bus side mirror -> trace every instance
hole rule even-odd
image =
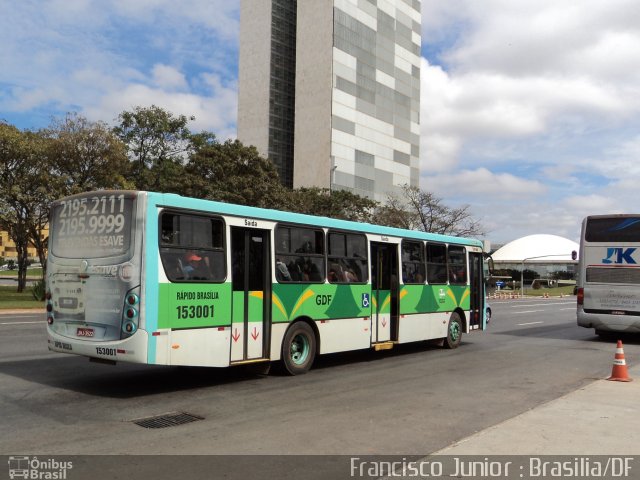
[[[487,265],[489,274],[492,275],[494,271],[494,263],[492,257],[485,253],[484,255]]]

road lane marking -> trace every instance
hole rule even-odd
[[[38,320],[40,321],[36,321],[16,322],[1,322],[0,325],[15,325],[34,324],[42,324],[46,322],[43,320]]]
[[[545,323],[542,321],[538,321],[536,322],[532,322],[517,324],[519,326],[525,326],[529,325],[540,324]]]
[[[542,312],[545,310],[528,310],[530,311],[525,311],[511,312],[514,314],[534,313],[538,312]]]
[[[565,305],[571,303],[575,304],[575,300],[570,302],[569,301],[557,302],[543,302],[531,304],[517,304],[508,305],[513,308],[524,307],[538,306],[557,305]],[[489,302],[492,303],[496,303],[494,302]]]

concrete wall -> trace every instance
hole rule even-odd
[[[268,156],[269,136],[269,96],[270,74],[271,44],[271,2],[266,0],[241,0],[240,21],[239,84],[237,135],[238,139],[246,145],[255,145],[262,156]]]
[[[333,0],[298,0],[297,46],[296,51],[296,100],[295,115],[296,119],[294,149],[294,187],[311,186],[329,187],[331,171],[331,128],[333,39]]]

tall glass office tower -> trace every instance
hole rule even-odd
[[[419,135],[421,16],[419,0],[241,0],[240,65],[239,88],[238,137],[244,144],[253,144],[278,166],[283,183],[290,186],[316,186],[343,189],[381,201],[405,184],[419,185]]]

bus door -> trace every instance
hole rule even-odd
[[[239,362],[256,359],[269,357],[270,327],[270,319],[271,285],[269,235],[269,231],[232,227],[231,232],[231,248],[233,304],[231,335],[231,362]]]
[[[398,315],[399,311],[398,292],[399,287],[398,274],[397,245],[371,242],[372,284],[372,343],[398,341]]]
[[[484,329],[485,289],[483,275],[483,263],[484,259],[482,253],[469,253],[470,269],[470,329]]]

